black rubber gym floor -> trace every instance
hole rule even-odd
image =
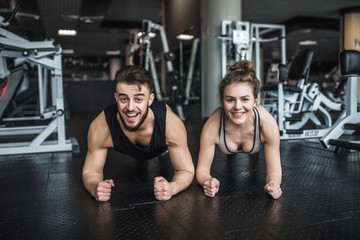
[[[263,191],[265,175],[265,168],[263,152],[251,156],[241,154],[229,157],[217,150],[211,174],[221,181],[220,193],[214,198],[206,197],[195,181],[188,189],[165,202],[157,201],[153,194],[153,177],[160,175],[170,179],[172,175],[172,168],[167,154],[149,161],[137,161],[110,150],[104,171],[105,177],[114,179],[115,185],[110,201],[102,203],[95,201],[85,190],[82,184],[81,174],[86,148],[86,133],[90,122],[96,114],[73,114],[68,124],[68,137],[76,137],[81,147],[81,156],[74,156],[70,153],[52,153],[6,156],[0,157],[0,182],[1,194],[0,239],[8,240],[13,239],[102,239],[227,239],[360,239],[360,153],[344,151],[334,155],[333,150],[324,149],[318,140],[281,141],[281,153],[283,172],[283,196],[277,200],[270,199]],[[190,149],[196,165],[202,123],[187,122]]]

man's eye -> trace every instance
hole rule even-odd
[[[231,99],[226,100],[229,102],[233,102],[235,100]]]
[[[136,98],[135,101],[138,102],[142,102],[144,100],[141,98]]]
[[[124,102],[122,103],[127,102],[127,98],[120,98],[120,102]]]

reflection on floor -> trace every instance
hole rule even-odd
[[[360,153],[344,151],[337,155],[323,148],[318,140],[288,141],[281,142],[281,154],[283,170],[283,196],[278,200],[271,200],[263,191],[265,172],[263,152],[250,156],[240,154],[229,158],[217,150],[212,170],[212,174],[220,180],[221,186],[218,196],[214,198],[205,197],[195,179],[190,188],[165,202],[157,201],[153,195],[153,177],[161,175],[169,179],[172,175],[172,168],[167,155],[145,162],[134,160],[110,150],[104,172],[106,178],[114,178],[115,186],[110,201],[104,203],[96,202],[83,188],[81,177],[81,170],[86,149],[86,132],[90,121],[96,114],[73,114],[68,125],[68,137],[76,137],[81,147],[81,156],[73,156],[69,153],[49,153],[0,157],[0,180],[1,194],[0,239],[88,239],[210,239],[357,239],[360,233]],[[201,123],[187,122],[190,149],[195,163],[197,159]]]

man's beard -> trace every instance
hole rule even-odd
[[[124,119],[120,113],[119,114],[120,119],[123,125],[128,131],[133,132],[137,130],[144,122],[148,114],[149,107],[148,106],[144,115],[143,114],[138,124],[133,127],[128,126]]]

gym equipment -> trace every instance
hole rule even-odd
[[[336,146],[335,152],[337,153],[341,147],[347,148],[349,149],[360,150],[360,141],[356,141],[341,139],[341,137],[345,137],[350,134],[356,131],[360,130],[360,113],[358,110],[358,94],[357,94],[359,75],[360,77],[360,52],[355,50],[345,50],[340,53],[340,63],[341,75],[347,77],[346,93],[345,98],[345,108],[341,116],[335,123],[331,128],[320,140],[322,144],[325,148],[329,148],[331,145]]]
[[[150,44],[150,38],[151,40],[150,32],[148,33],[142,32],[138,33],[132,32],[129,39],[129,53],[127,56],[127,64],[132,64],[140,66],[149,70],[150,66],[150,72],[153,78],[154,87],[156,99],[163,102],[164,99],[162,95],[158,77],[155,64],[155,61],[151,49],[148,53],[148,62],[146,67],[145,64],[145,52],[148,44]]]
[[[29,41],[2,28],[9,25],[10,20],[5,21],[0,15],[0,43],[1,47],[0,56],[0,74],[1,78],[7,78],[6,85],[6,91],[2,90],[0,99],[1,121],[14,123],[21,121],[40,121],[47,122],[47,125],[20,126],[12,127],[0,126],[0,136],[5,138],[13,136],[25,136],[32,137],[32,141],[16,142],[4,142],[0,143],[0,155],[21,154],[46,152],[73,151],[73,153],[79,153],[79,147],[75,138],[69,139],[65,139],[65,122],[63,88],[61,53],[61,47],[52,40],[38,41]],[[11,101],[21,81],[24,71],[24,65],[20,64],[16,67],[8,70],[7,61],[13,59],[18,63],[26,63],[37,68],[38,79],[39,103],[39,115],[23,117],[3,118],[3,114],[8,105]],[[48,84],[49,80],[51,85],[51,103],[48,103]],[[16,6],[11,16],[14,16],[20,5]],[[53,134],[57,135],[56,139],[52,141]]]
[[[313,50],[306,50],[300,51],[295,55],[288,73],[286,67],[286,34],[284,25],[266,24],[251,23],[247,22],[223,20],[221,24],[222,28],[222,35],[217,37],[222,40],[222,77],[226,76],[226,67],[239,60],[246,60],[254,62],[255,68],[255,74],[258,79],[262,79],[261,72],[261,67],[260,44],[275,42],[279,42],[279,47],[280,51],[278,68],[275,71],[277,82],[277,86],[262,86],[262,90],[258,97],[258,102],[269,110],[269,111],[277,120],[279,127],[281,139],[314,138],[323,136],[332,124],[332,119],[330,114],[327,109],[337,111],[341,110],[342,104],[332,101],[321,92],[318,83],[308,83],[309,72],[313,54]],[[316,129],[302,129],[308,121],[312,121],[316,125]],[[290,79],[295,80],[297,85],[289,85],[285,83]],[[317,114],[321,114],[324,124],[319,119]]]
[[[250,22],[239,21],[221,20],[221,35],[216,37],[222,41],[221,47],[222,55],[222,62],[221,66],[222,72],[222,78],[226,76],[227,70],[227,66],[231,65],[237,61],[242,60],[247,60],[251,61],[251,56],[249,50],[251,44],[250,31]]]
[[[260,51],[261,53],[260,44],[265,43],[278,42],[280,50],[279,63],[285,65],[286,63],[286,32],[285,25],[269,24],[255,23],[251,23],[251,39],[252,43],[249,47],[249,55],[256,58],[255,59],[255,74],[258,79],[262,79],[261,70],[262,63],[261,62]],[[258,101],[261,102],[262,95],[258,96]],[[266,37],[268,34],[272,35],[276,35],[272,37]],[[262,81],[261,80],[261,85],[264,85]]]
[[[239,21],[221,20],[221,35],[216,37],[222,41],[222,77],[226,76],[226,69],[228,65],[231,65],[237,61],[242,60],[246,60],[254,62],[256,70],[255,73],[260,80],[260,68],[261,64],[260,51],[260,43],[264,43],[278,41],[280,40],[280,52],[281,50],[280,60],[282,64],[286,64],[286,50],[285,27],[284,25],[254,23],[252,23],[245,21]],[[272,32],[279,32],[280,32],[279,36],[268,38],[263,37]],[[256,61],[252,61],[254,57]]]
[[[216,37],[222,40],[222,79],[227,74],[227,66],[231,65],[239,60],[247,60],[253,62],[255,66],[255,74],[258,79],[262,79],[261,72],[261,66],[262,66],[260,54],[261,50],[260,47],[260,43],[279,42],[280,56],[280,64],[286,64],[286,41],[285,37],[286,33],[284,25],[253,23],[251,23],[244,21],[236,21],[222,20],[221,25],[221,35]],[[260,93],[258,97],[258,102],[261,103],[263,97]],[[271,36],[273,37],[266,37]]]
[[[190,61],[189,67],[186,80],[185,92],[185,96],[186,100],[185,99],[184,105],[187,105],[190,99],[199,99],[199,97],[192,97],[190,96],[194,70],[196,57],[198,46],[200,39],[198,38],[196,38],[193,40],[191,52]]]
[[[343,96],[345,95],[344,91],[344,87],[346,82],[346,79],[340,76],[340,71],[339,64],[336,64],[328,73],[324,74],[323,78],[325,79],[325,83],[322,87],[326,89],[324,93],[326,94],[326,96],[334,102],[343,102]]]
[[[280,64],[277,71],[278,77],[278,86],[264,86],[262,89],[264,96],[262,104],[274,115],[278,123],[281,139],[317,138],[323,136],[332,125],[332,119],[330,114],[327,109],[334,111],[340,111],[343,104],[333,102],[322,94],[317,83],[308,83],[309,74],[314,51],[310,49],[304,49],[297,52],[292,61],[288,73],[285,65]],[[315,124],[316,129],[302,129],[309,120]],[[297,85],[289,85],[285,83],[289,80],[297,80]],[[317,115],[321,115],[323,119],[324,123],[320,121]],[[272,96],[269,104],[267,96]]]
[[[149,35],[153,30],[159,31],[161,39],[163,49],[164,53],[164,58],[166,62],[167,71],[167,75],[166,77],[168,85],[169,91],[170,101],[175,104],[179,116],[182,120],[186,120],[183,112],[182,105],[185,100],[185,96],[182,90],[181,82],[181,78],[179,72],[174,69],[172,60],[173,61],[176,56],[174,52],[170,51],[165,31],[163,26],[155,23],[149,20],[144,19],[142,23],[142,28],[143,34],[142,38],[141,49],[145,50],[144,54],[140,61],[141,66],[148,70],[149,70],[149,64],[151,68],[151,73],[154,79],[154,85],[155,89],[157,89],[156,93],[161,95],[160,86],[158,80],[155,64],[152,54],[151,47],[151,39]],[[157,98],[162,101],[162,98]]]
[[[24,68],[25,67],[21,66],[14,69],[13,68],[11,72],[6,68],[2,67],[1,69],[2,69],[8,72],[3,76],[6,78],[2,78],[2,81],[0,85],[0,120],[1,120],[9,105],[9,104],[12,100],[16,94],[21,83],[24,72]]]

